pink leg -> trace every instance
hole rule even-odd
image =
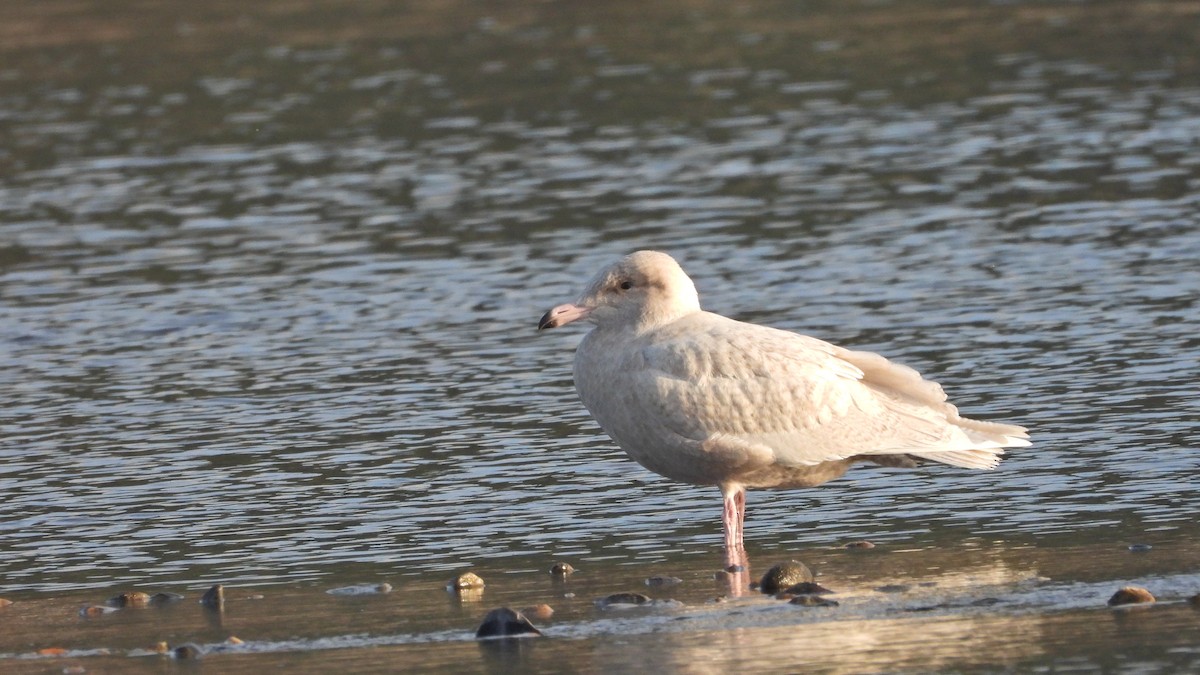
[[[725,551],[727,558],[744,556],[743,527],[745,512],[745,490],[741,486],[735,485],[721,486],[724,499],[723,522]]]
[[[725,569],[728,574],[725,577],[730,595],[736,597],[748,593],[750,571],[748,557],[745,552],[743,541],[743,526],[745,514],[745,490],[740,485],[721,486],[724,500],[723,522],[725,541]]]

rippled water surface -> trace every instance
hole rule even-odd
[[[702,3],[410,4],[267,1],[249,7],[223,1],[178,11],[113,1],[101,10],[16,1],[0,11],[0,594],[27,599],[137,587],[324,585],[384,579],[415,585],[473,565],[526,573],[561,559],[619,575],[674,565],[691,570],[719,564],[719,496],[715,489],[671,484],[628,461],[588,418],[572,389],[569,363],[582,330],[534,331],[541,312],[573,297],[596,267],[637,248],[662,248],[684,262],[709,310],[886,354],[941,382],[965,414],[1029,425],[1036,445],[1013,452],[997,471],[859,469],[821,489],[751,493],[746,533],[751,558],[771,561],[864,538],[907,550],[1090,547],[1121,552],[1134,542],[1180,552],[1200,534],[1197,298],[1200,288],[1200,68],[1192,48],[1197,9],[1188,3]]]

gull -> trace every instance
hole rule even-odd
[[[810,488],[842,476],[853,464],[866,462],[891,467],[914,467],[923,460],[972,469],[993,469],[1005,448],[1031,445],[1025,427],[963,418],[937,383],[924,379],[917,371],[870,352],[848,350],[813,337],[735,320],[701,309],[695,285],[672,256],[656,251],[637,251],[600,270],[574,302],[553,307],[540,318],[539,331],[585,320],[595,325],[576,349],[573,370],[575,386],[581,401],[607,435],[641,466],[677,482],[718,487],[723,495],[723,524],[726,561],[735,567],[744,557],[743,530],[746,488]]]

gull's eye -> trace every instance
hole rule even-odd
[[[633,286],[633,282],[626,280],[621,282],[619,286],[621,290],[630,290]]]

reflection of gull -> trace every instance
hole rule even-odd
[[[592,662],[606,672],[726,673],[731,672],[797,672],[848,673],[911,671],[922,672],[977,663],[1015,662],[1042,654],[1043,614],[1007,612],[973,604],[988,597],[1009,597],[1014,588],[1033,587],[1039,577],[1029,571],[1012,569],[1000,560],[981,566],[923,577],[872,578],[870,586],[847,586],[845,580],[821,579],[839,592],[835,596],[842,604],[835,608],[797,607],[782,601],[759,598],[695,607],[681,616],[642,618],[642,624],[608,625],[595,622],[578,627],[588,632],[621,633],[622,640],[598,639],[593,642]],[[886,584],[904,584],[913,589],[905,593],[883,593],[873,589]],[[642,640],[653,641],[653,649],[642,649]],[[920,586],[935,581],[935,587]]]
[[[923,379],[916,371],[871,353],[850,351],[810,337],[733,320],[701,310],[694,284],[668,254],[641,250],[601,270],[575,303],[557,306],[543,315],[538,328],[552,328],[586,318],[596,325],[579,346],[574,363],[575,384],[582,401],[603,428],[636,462],[666,477],[688,483],[719,486],[724,497],[723,523],[728,564],[745,564],[742,531],[746,487],[813,487],[842,475],[857,460],[892,466],[915,466],[916,460],[929,460],[966,468],[994,468],[1004,447],[1030,445],[1023,427],[962,418],[937,384]]]

